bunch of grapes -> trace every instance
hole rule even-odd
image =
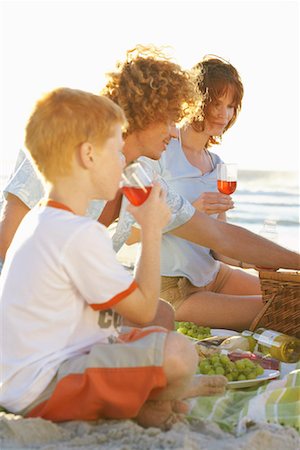
[[[205,327],[194,324],[196,323],[190,322],[178,322],[177,321],[176,326],[177,331],[189,337],[196,338],[194,339],[201,340],[211,336],[211,331],[209,327]]]
[[[259,375],[264,374],[264,369],[258,364],[246,358],[238,360],[234,362],[230,360],[228,356],[224,354],[216,354],[204,359],[199,362],[199,371],[201,374],[212,375],[223,375],[230,381],[235,381],[248,380],[255,379]]]

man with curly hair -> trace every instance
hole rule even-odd
[[[174,130],[173,125],[194,111],[197,103],[195,96],[194,86],[188,73],[178,65],[168,59],[161,50],[152,46],[139,46],[127,52],[127,57],[123,63],[117,63],[116,71],[107,75],[108,81],[101,94],[107,96],[121,106],[125,113],[128,123],[128,127],[123,137],[125,142],[124,154],[128,163],[140,156],[144,155],[158,160],[168,144]],[[45,187],[36,172],[25,152],[21,150],[19,154],[15,170],[3,192],[6,199],[0,225],[0,258],[4,259],[6,251],[19,223],[28,210],[34,207],[45,194]],[[107,226],[120,216],[121,197],[120,192],[114,201],[108,203],[106,207],[103,201],[95,201],[90,204],[87,215],[99,220]],[[194,212],[194,208],[180,196],[168,196],[168,203],[172,203],[173,216],[172,221],[172,227],[177,227],[191,218]],[[117,227],[116,237],[125,233],[122,226],[121,233]],[[114,247],[120,247],[124,241],[122,237],[120,242],[116,243]],[[131,228],[128,220],[126,228]],[[128,214],[125,219],[129,218]]]
[[[188,123],[203,120],[203,113],[202,109],[205,105],[205,93],[195,87],[199,81],[200,74],[199,70],[194,70],[192,75],[185,72],[178,66],[165,59],[158,51],[154,52],[150,49],[138,47],[132,51],[128,51],[126,61],[118,64],[115,72],[108,74],[109,78],[103,93],[124,109],[129,125],[123,151],[128,163],[140,157],[145,156],[158,162],[162,153],[166,149],[166,145],[175,134],[170,131],[168,136],[168,125],[170,121],[177,122],[184,120]],[[300,269],[300,260],[299,255],[258,236],[245,229],[219,221],[202,212],[197,211],[190,203],[167,185],[167,201],[173,214],[173,218],[164,230],[188,241],[210,248],[223,255],[258,266],[273,268],[280,267],[294,269]],[[129,236],[134,220],[124,208],[117,208],[119,219],[114,237],[113,236],[115,251],[119,250]],[[107,212],[113,213],[113,206],[117,199],[111,204],[107,204],[99,219],[105,221]],[[240,242],[238,247],[235,242]],[[173,70],[167,71],[173,66]],[[109,220],[107,224],[113,223]]]
[[[126,61],[118,63],[115,71],[109,74],[107,84],[101,93],[114,101],[124,110],[129,125],[124,138],[125,145],[123,150],[127,164],[143,155],[158,161],[172,136],[173,124],[198,111],[201,117],[201,96],[196,94],[193,81],[189,74],[178,65],[169,60],[162,51],[151,46],[139,46],[127,52]],[[209,248],[223,255],[258,266],[274,268],[300,269],[300,256],[242,228],[216,220],[198,211],[184,198],[167,187],[167,202],[172,212],[172,218],[164,232],[170,232],[179,237]],[[18,225],[25,214],[31,208],[43,197],[45,189],[30,162],[23,154],[20,158],[17,169],[4,189],[6,200],[0,225],[0,258],[4,258],[7,249]],[[114,247],[117,252],[128,238],[134,219],[126,210],[127,202],[119,193],[115,199],[105,205],[103,201],[92,202],[87,213],[107,225],[119,218],[114,236]]]

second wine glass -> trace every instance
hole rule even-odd
[[[237,164],[227,164],[223,163],[221,164],[217,164],[217,185],[219,192],[229,195],[236,191],[237,183]]]

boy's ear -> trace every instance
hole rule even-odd
[[[88,142],[84,142],[86,143],[81,144],[79,148],[79,155],[78,153],[80,165],[81,164],[84,168],[90,168],[94,161],[94,150],[93,145]]]

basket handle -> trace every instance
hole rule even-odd
[[[277,294],[276,291],[273,295],[264,306],[262,309],[253,320],[249,328],[250,331],[254,331],[267,310],[271,304]]]

